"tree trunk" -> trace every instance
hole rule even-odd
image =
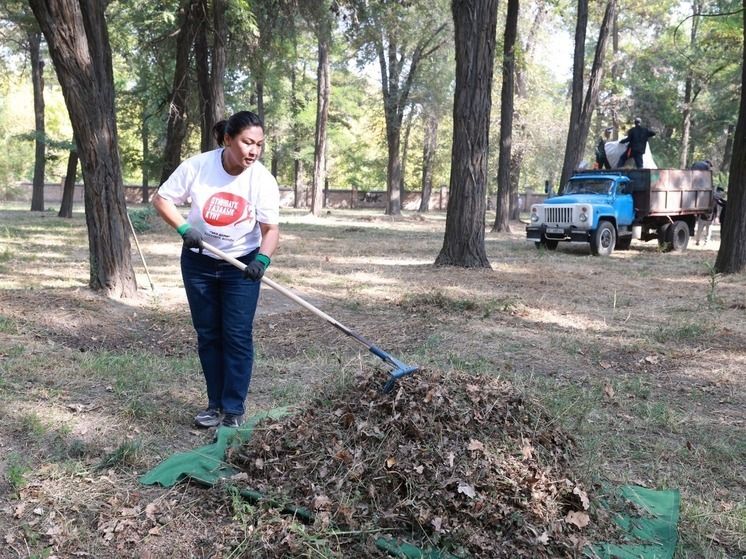
[[[401,146],[401,131],[404,112],[417,71],[419,64],[423,58],[433,53],[440,45],[430,46],[436,43],[445,26],[441,26],[434,32],[419,40],[409,56],[408,68],[406,63],[406,41],[399,43],[395,32],[386,34],[388,30],[381,30],[375,41],[375,45],[381,71],[381,87],[384,105],[388,157],[387,170],[387,201],[386,214],[398,216],[401,212],[400,184],[402,179]],[[407,70],[403,75],[402,71],[406,66]]]
[[[399,185],[401,178],[401,157],[400,148],[403,111],[401,107],[403,97],[400,91],[400,66],[397,56],[397,45],[394,37],[388,37],[388,49],[384,49],[383,38],[377,43],[377,49],[382,79],[382,90],[386,130],[387,154],[387,199],[386,214],[391,215],[399,215],[401,211],[401,201],[399,193]]]
[[[305,205],[305,201],[303,197],[304,166],[302,156],[302,134],[300,130],[299,118],[302,108],[302,102],[298,90],[298,73],[293,63],[291,73],[291,110],[293,122],[293,134],[294,186],[294,194],[293,207],[297,209]],[[293,35],[295,54],[297,60],[297,35]]]
[[[411,114],[407,120],[407,124],[405,128],[404,140],[401,159],[401,169],[399,185],[399,195],[402,205],[405,198],[405,194],[406,190],[405,183],[407,158],[413,118]]]
[[[523,150],[519,150],[513,149],[511,156],[510,169],[511,167],[510,178],[510,220],[520,221],[521,216],[518,201],[518,189],[520,182],[521,167],[523,159]]]
[[[317,102],[317,109],[315,135],[314,164],[314,169],[312,187],[311,212],[314,216],[320,216],[324,205],[325,166],[327,131],[330,95],[331,93],[329,59],[329,40],[324,32],[320,31],[318,35]]]
[[[581,161],[584,151],[591,119],[597,99],[603,72],[603,62],[609,36],[610,26],[614,18],[615,8],[615,0],[609,0],[599,32],[599,36],[586,94],[583,99],[585,44],[585,40],[588,14],[588,0],[578,0],[578,19],[576,29],[570,124],[567,138],[565,155],[559,189],[560,194],[563,190],[565,185]]]
[[[496,216],[492,232],[510,232],[509,214],[510,204],[510,189],[512,137],[514,102],[515,78],[515,45],[517,37],[517,31],[519,7],[519,0],[508,0],[503,49],[500,133],[500,140],[497,182],[497,195]]]
[[[722,162],[720,166],[720,172],[724,174],[728,173],[730,169],[730,164],[732,156],[733,144],[733,139],[734,131],[735,127],[731,124],[729,124],[726,131],[725,145],[723,151],[723,158]]]
[[[44,190],[46,159],[45,106],[43,93],[44,89],[43,71],[44,63],[40,54],[41,33],[37,31],[29,32],[28,37],[32,71],[35,130],[35,156],[31,207],[31,211],[44,211]]]
[[[209,79],[208,77],[209,91],[208,101],[205,108],[206,112],[203,132],[202,151],[208,151],[219,147],[213,133],[213,128],[217,122],[225,118],[224,81],[226,62],[227,27],[225,13],[227,9],[227,0],[212,0],[213,11],[212,16],[212,41],[210,52]]]
[[[181,154],[182,146],[187,134],[187,105],[189,89],[189,70],[192,47],[197,29],[197,25],[190,0],[183,4],[183,20],[177,37],[176,50],[176,61],[169,106],[166,136],[166,142],[164,150],[164,162],[159,184],[163,184],[181,162]]]
[[[685,87],[682,111],[682,135],[680,151],[680,167],[683,169],[688,167],[690,148],[691,119],[693,99],[692,95],[694,76],[693,78],[694,69],[691,64],[687,70],[687,75],[685,81]],[[698,14],[701,8],[699,2],[693,2],[692,7],[693,14],[691,31],[690,36],[690,48],[695,49],[699,21]]]
[[[30,0],[30,5],[46,39],[63,93],[78,146],[85,187],[85,201],[90,263],[90,287],[112,297],[130,297],[136,295],[137,287],[131,260],[128,221],[119,154],[115,113],[115,97],[110,45],[104,14],[105,4],[98,0]]]
[[[70,150],[68,158],[67,170],[63,186],[62,198],[58,217],[67,218],[72,218],[72,210],[74,202],[74,192],[76,180],[78,161],[77,148]]]
[[[494,56],[496,38],[497,0],[452,0],[452,11],[455,28],[456,76],[453,116],[453,142],[449,198],[443,247],[435,262],[435,266],[490,267],[484,244],[489,145],[489,133]]]
[[[429,203],[432,192],[432,169],[437,146],[437,134],[439,126],[439,117],[436,111],[434,111],[425,116],[424,130],[423,153],[422,176],[422,191],[419,212],[429,212]]]
[[[215,149],[219,146],[213,135],[213,129],[216,123],[225,118],[224,79],[226,60],[226,52],[227,30],[225,14],[227,5],[225,0],[213,0],[211,13],[210,9],[209,0],[200,0],[198,29],[195,39],[195,51],[201,110],[201,143],[200,148],[202,152]]]
[[[741,95],[738,121],[735,129],[728,187],[728,197],[725,221],[721,231],[721,243],[714,267],[717,272],[727,274],[742,273],[746,268],[746,221],[744,217],[746,213],[746,62],[746,47],[742,51],[743,55],[741,83]],[[743,45],[746,46],[746,0],[743,1]]]

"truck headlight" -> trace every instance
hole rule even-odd
[[[538,213],[534,211],[532,211],[530,218],[532,222],[537,222],[539,219]]]
[[[580,213],[578,217],[581,222],[585,222],[589,219],[588,218],[587,214],[583,212],[584,213]]]

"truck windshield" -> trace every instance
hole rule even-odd
[[[611,179],[596,179],[584,178],[582,179],[574,179],[569,181],[563,193],[564,194],[611,194],[614,181]]]

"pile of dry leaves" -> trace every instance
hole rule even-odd
[[[382,395],[380,377],[364,376],[342,388],[326,388],[305,407],[279,420],[259,424],[250,439],[232,451],[229,459],[248,489],[262,493],[273,505],[274,521],[255,523],[256,539],[278,556],[294,556],[310,539],[322,539],[346,557],[386,556],[375,545],[376,538],[403,538],[422,549],[445,551],[457,557],[503,558],[508,557],[573,557],[588,542],[583,535],[589,522],[587,494],[568,474],[572,438],[553,425],[551,419],[515,391],[508,381],[453,372],[422,370],[399,381],[392,393]],[[290,518],[278,522],[277,504],[308,511],[305,526]]]

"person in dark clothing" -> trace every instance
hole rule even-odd
[[[712,162],[709,160],[705,160],[703,161],[699,161],[693,164],[691,167],[692,170],[712,170]]]
[[[604,131],[603,135],[600,136],[596,147],[596,161],[598,169],[611,169],[611,166],[608,160],[605,148],[605,144],[609,141],[612,130],[613,132],[613,127],[607,127]]]
[[[725,198],[725,190],[721,187],[717,187],[716,190],[715,199],[718,209],[716,218],[719,223],[722,227],[724,223],[727,204],[727,200]]]
[[[649,138],[655,136],[655,132],[641,125],[641,118],[635,118],[635,126],[629,130],[625,138],[619,141],[622,144],[629,144],[629,149],[625,151],[618,162],[617,167],[622,167],[631,156],[634,159],[636,168],[643,168],[643,156],[646,150],[647,142]]]

